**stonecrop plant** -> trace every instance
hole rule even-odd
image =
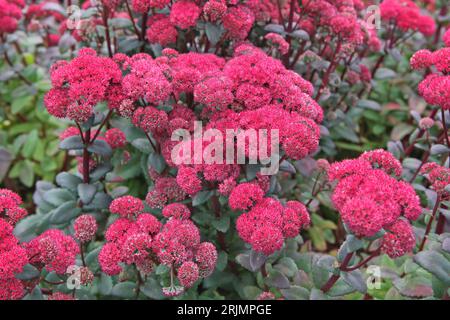
[[[446,300],[450,298],[450,75],[450,4],[445,0],[81,0],[0,0],[0,184],[0,300],[191,299],[311,300],[427,299]]]

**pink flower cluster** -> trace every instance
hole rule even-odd
[[[434,67],[434,71],[427,75],[425,79],[419,83],[418,90],[420,95],[424,97],[425,101],[430,104],[442,107],[444,109],[450,109],[450,47],[446,47],[432,52],[426,49],[417,51],[412,57],[410,62],[412,69],[425,69]]]
[[[4,33],[12,33],[17,29],[18,23],[22,16],[22,10],[25,6],[25,1],[21,0],[0,0],[0,35]]]
[[[252,11],[248,6],[241,4],[235,4],[228,6],[226,1],[222,0],[213,0],[205,2],[186,0],[177,0],[172,4],[167,12],[152,15],[148,21],[147,38],[150,43],[157,43],[163,46],[176,43],[178,35],[178,29],[185,30],[196,26],[198,21],[203,20],[209,20],[213,22],[221,22],[226,30],[225,37],[238,40],[244,40],[248,35],[253,25],[255,19]],[[166,0],[152,1],[133,0],[132,4],[135,11],[145,13],[151,8],[163,9],[170,2]]]
[[[74,232],[75,230],[74,237],[77,239],[82,243],[88,242],[92,240],[95,236],[98,227],[95,218],[91,215],[86,214],[78,217],[74,222]]]
[[[109,275],[119,274],[122,270],[121,264],[135,264],[142,274],[148,274],[152,272],[154,265],[163,264],[169,267],[176,274],[181,286],[187,288],[193,285],[198,279],[207,277],[213,272],[217,259],[217,253],[213,244],[206,242],[200,242],[200,235],[198,229],[189,218],[191,213],[185,205],[176,202],[163,208],[163,215],[168,219],[163,226],[152,214],[142,212],[143,208],[137,205],[141,201],[128,195],[114,200],[110,207],[111,213],[119,213],[121,217],[112,223],[108,228],[105,234],[107,242],[102,248],[99,254],[99,261],[103,272]],[[171,282],[171,287],[175,286]]]
[[[20,299],[24,293],[24,289],[21,281],[15,278],[15,274],[22,272],[23,268],[28,262],[28,258],[26,250],[21,247],[17,239],[13,234],[13,227],[8,222],[1,218],[0,219],[0,300]]]
[[[133,10],[139,13],[147,13],[151,9],[163,9],[166,5],[170,3],[170,1],[168,0],[132,0],[132,2],[131,2]]]
[[[111,59],[97,56],[95,50],[88,48],[84,48],[79,51],[78,56],[69,62],[65,61],[60,61],[54,64],[50,71],[53,88],[45,95],[44,102],[49,113],[56,117],[62,118],[66,117],[77,122],[83,122],[89,119],[93,114],[95,105],[100,102],[107,101],[110,108],[115,107],[118,102],[122,98],[121,85],[122,75],[121,71],[115,62]]]
[[[289,50],[289,44],[281,35],[273,33],[267,33],[264,38],[269,41],[272,45],[277,47],[280,53],[283,55],[287,54]]]
[[[337,41],[345,41],[345,47],[349,50],[354,51],[360,44],[365,44],[370,50],[379,51],[381,47],[381,42],[376,33],[376,31],[370,28],[365,20],[359,17],[359,12],[365,7],[364,3],[358,0],[352,1],[307,0],[302,2],[302,6],[295,5],[292,19],[294,22],[294,27],[305,31],[312,37],[316,37],[324,28],[331,31],[325,41],[332,41],[333,38]],[[253,11],[258,21],[265,21],[270,20],[276,23],[289,21],[291,10],[291,2],[287,1],[280,3],[273,0],[253,0],[246,3]],[[282,8],[278,8],[280,4]]]
[[[150,133],[160,146],[165,160],[170,166],[176,167],[172,157],[173,147],[178,143],[171,140],[172,132],[177,129],[184,129],[193,132],[196,116],[192,109],[197,105],[202,107],[202,118],[208,121],[205,129],[215,129],[225,133],[226,129],[279,129],[281,146],[290,158],[297,159],[303,158],[317,149],[320,135],[318,123],[322,121],[323,115],[322,108],[312,99],[313,85],[295,73],[285,69],[281,62],[268,56],[261,50],[249,45],[241,45],[235,49],[235,56],[228,61],[211,54],[202,54],[194,53],[180,54],[172,49],[165,49],[161,57],[154,59],[145,54],[138,54],[131,57],[115,56],[125,70],[129,70],[122,83],[124,97],[117,110],[122,115],[131,118],[133,124]],[[154,178],[156,184],[147,197],[147,203],[154,208],[164,206],[169,200],[180,201],[188,194],[194,195],[207,183],[223,184],[222,188],[225,192],[226,185],[233,185],[240,172],[239,165],[217,164],[206,164],[201,159],[198,165],[179,165],[176,180],[165,177]],[[178,104],[171,106],[172,110],[168,112],[157,107],[160,103],[167,103],[170,97],[178,98],[182,95],[186,96],[188,106]],[[204,149],[215,141],[201,141]],[[140,101],[145,101],[148,106],[138,107]],[[257,151],[248,149],[246,157]],[[196,140],[191,140],[186,143],[195,145]],[[175,181],[182,190],[177,190]]]
[[[162,176],[154,172],[150,176],[154,181],[154,185],[153,189],[149,191],[146,197],[146,203],[152,208],[162,208],[170,201],[181,201],[185,199],[187,195],[185,191],[178,185],[176,178],[170,177]]]
[[[232,209],[249,210],[239,216],[236,222],[236,227],[240,237],[246,242],[250,244],[255,251],[270,255],[282,248],[285,238],[292,238],[298,236],[300,229],[310,225],[310,220],[309,215],[305,206],[301,203],[297,201],[288,201],[284,206],[278,201],[269,197],[264,197],[264,192],[258,185],[251,183],[242,183],[235,187],[229,196],[229,204]]]
[[[446,186],[450,184],[450,169],[439,165],[433,162],[430,162],[423,165],[421,169],[420,173],[425,176],[431,185],[431,188],[435,190],[442,198],[446,198],[450,197],[450,191],[445,190]]]
[[[13,226],[19,221],[29,213],[23,208],[19,206],[22,204],[22,198],[17,194],[7,189],[0,189],[0,217]]]
[[[56,229],[51,229],[46,231],[39,236],[24,244],[23,245],[27,252],[30,263],[41,269],[45,267],[48,272],[54,271],[56,274],[62,275],[66,273],[69,266],[75,265],[77,253],[79,255],[79,247],[75,240],[70,235],[65,235],[63,231]]]
[[[443,40],[446,47],[450,47],[450,27],[445,33],[443,37]]]
[[[416,220],[422,212],[419,199],[411,185],[405,182],[397,180],[393,176],[400,176],[402,169],[401,164],[389,152],[380,149],[366,152],[356,159],[338,162],[333,164],[328,171],[329,180],[338,182],[334,189],[332,197],[333,203],[340,213],[343,221],[352,232],[359,237],[371,237],[383,229],[387,231],[382,240],[383,246],[382,250],[392,257],[398,256],[412,250],[415,244],[412,228],[408,220]]]
[[[434,20],[432,17],[422,14],[420,9],[414,1],[410,0],[385,0],[380,4],[381,18],[386,21],[393,22],[403,31],[418,31],[427,36],[433,35],[436,28]]]

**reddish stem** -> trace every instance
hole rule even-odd
[[[91,134],[91,129],[88,129],[85,134],[84,140],[85,142],[83,150],[83,182],[85,183],[89,183],[90,179],[89,175],[90,169],[90,163],[89,165],[90,159],[90,154],[88,150],[89,143]]]
[[[352,267],[349,267],[341,268],[342,271],[348,272],[353,271],[362,267],[372,260],[374,258],[380,255],[381,251],[381,248],[379,248],[374,251],[373,252],[373,253],[356,265]]]
[[[418,252],[422,251],[423,250],[428,237],[428,235],[431,229],[432,224],[434,220],[435,216],[440,204],[441,198],[440,194],[439,196],[438,194],[432,213],[432,215],[426,227],[425,233],[419,248]]]
[[[336,58],[340,51],[341,47],[341,43],[340,39],[338,39],[338,43],[332,59],[330,64],[323,78],[323,80],[321,85],[318,90],[318,93],[315,99],[318,102],[323,92],[323,90],[328,84],[329,78],[335,67],[339,59],[336,59]]]
[[[328,292],[334,285],[338,280],[339,280],[340,276],[339,274],[333,274],[329,279],[327,282],[321,289],[324,293]],[[339,268],[341,271],[347,267],[351,260],[353,255],[353,253],[348,253],[345,257],[342,263]]]
[[[105,33],[107,44],[107,46],[109,57],[112,57],[113,55],[111,43],[111,39],[109,31],[108,22],[108,9],[104,6],[103,5],[102,16],[103,24],[105,28]]]
[[[425,129],[420,129],[420,130],[417,136],[407,149],[405,150],[405,154],[404,156],[405,158],[409,156],[412,152],[414,148],[414,146],[417,140],[421,138],[426,131]],[[433,120],[435,116],[438,110],[439,109],[433,109],[429,116]]]

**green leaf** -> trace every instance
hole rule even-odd
[[[2,147],[0,147],[0,183],[1,183],[7,172],[13,159],[12,160],[12,156],[9,151],[8,151]]]
[[[396,125],[392,131],[390,137],[393,140],[398,141],[402,139],[409,134],[414,130],[414,126],[404,123],[400,123]]]
[[[253,180],[256,176],[259,171],[260,173],[261,167],[261,165],[257,164],[247,164],[245,167],[246,176],[247,180]]]
[[[134,140],[131,143],[133,146],[143,153],[148,154],[155,151],[149,141],[145,138],[138,138]]]
[[[113,26],[114,28],[121,29],[127,28],[132,26],[132,23],[130,19],[124,18],[113,18],[109,20],[110,26]]]
[[[282,161],[279,167],[279,170],[285,172],[287,172],[293,174],[297,173],[295,168],[289,161],[285,160],[283,161]]]
[[[441,254],[435,251],[422,251],[414,256],[414,261],[420,265],[423,268],[431,273],[446,284],[448,287],[450,284],[450,262]]]
[[[97,191],[97,187],[93,185],[82,183],[78,185],[78,193],[80,198],[83,203],[84,204],[88,204],[91,202],[95,195]]]
[[[413,158],[405,158],[403,161],[402,165],[406,168],[412,170],[416,170],[420,167],[421,163],[421,161],[417,159]]]
[[[251,299],[253,300],[257,298],[262,292],[263,291],[259,288],[255,286],[246,286],[242,289],[244,296],[244,298],[247,299]]]
[[[379,80],[382,80],[394,78],[397,76],[397,73],[394,71],[390,69],[386,68],[379,68],[375,74],[375,78]]]
[[[433,290],[431,286],[431,281],[423,277],[417,276],[407,276],[404,278],[398,278],[393,281],[394,286],[398,289],[400,293],[404,296],[416,298],[421,298],[428,297],[433,295]]]
[[[99,247],[92,250],[92,251],[87,254],[85,259],[86,263],[92,271],[98,269],[98,255],[101,249],[101,247]]]
[[[284,34],[285,32],[284,27],[282,25],[278,24],[267,24],[264,28],[265,31],[281,34]]]
[[[207,22],[205,26],[205,31],[208,39],[210,43],[214,46],[218,43],[224,31],[224,29],[220,26],[222,25],[216,25],[209,22]]]
[[[11,110],[13,114],[15,114],[19,113],[25,108],[29,106],[30,106],[33,101],[34,97],[30,95],[25,95],[27,96],[17,97],[13,100],[13,101],[11,105]]]
[[[99,292],[103,295],[109,295],[113,287],[113,285],[112,278],[109,276],[103,273],[101,273],[98,286]]]
[[[378,111],[381,110],[381,107],[379,103],[375,101],[371,100],[362,99],[358,101],[356,105],[357,107],[367,109],[374,110]]]
[[[162,293],[162,288],[156,280],[150,277],[140,289],[143,294],[152,299],[155,299],[159,300],[164,298],[164,296]]]
[[[337,136],[347,140],[354,143],[359,143],[359,137],[355,134],[354,130],[350,127],[342,124],[343,125],[338,125],[332,128],[331,127],[331,131],[334,131]]]
[[[106,141],[102,140],[95,140],[87,149],[89,150],[88,151],[102,156],[109,157],[112,155],[112,149],[108,143]]]
[[[79,177],[74,175],[67,172],[60,172],[56,177],[56,182],[59,186],[72,190],[77,190],[78,184],[82,183],[82,179]]]
[[[74,197],[71,192],[65,189],[59,188],[55,188],[45,192],[43,195],[43,199],[47,202],[55,206],[59,206],[64,203],[68,201],[73,201]]]
[[[345,242],[346,242],[349,250],[349,252],[354,252],[362,248],[364,244],[362,240],[360,239],[359,239],[353,235],[348,235]]]
[[[225,269],[228,263],[228,255],[226,252],[222,251],[221,250],[218,254],[218,257],[216,267],[217,270],[222,271]]]
[[[28,158],[30,158],[33,154],[36,148],[37,144],[39,138],[37,130],[34,130],[29,133],[25,142],[22,149],[22,153],[23,157]]]
[[[75,201],[71,201],[63,204],[54,210],[50,219],[51,224],[62,224],[70,222],[73,219],[78,216],[81,212],[81,208],[77,207],[76,208],[76,203]]]
[[[436,144],[431,147],[430,152],[432,155],[436,155],[440,154],[449,153],[450,149],[446,146],[441,144]]]
[[[230,224],[230,217],[228,216],[223,216],[219,219],[215,219],[211,221],[212,225],[219,231],[224,233],[228,231]]]
[[[101,179],[102,178],[109,172],[112,170],[112,166],[111,163],[107,162],[105,162],[96,167],[90,174],[90,177],[92,181],[96,181]]]
[[[343,280],[349,285],[356,290],[362,293],[366,293],[367,289],[367,287],[361,272],[360,270],[353,270],[355,271],[347,272],[342,272],[341,275]]]
[[[33,168],[33,164],[28,160],[26,160],[22,162],[22,166],[20,167],[19,176],[20,181],[25,185],[25,186],[30,187],[32,186],[34,182],[34,178],[35,174]]]
[[[263,253],[254,251],[255,250],[251,250],[250,252],[249,259],[250,265],[252,270],[256,271],[260,269],[265,263],[267,260],[267,255],[266,257]]]
[[[82,150],[84,146],[81,137],[77,135],[78,136],[71,136],[67,138],[60,142],[59,147],[64,150]]]
[[[250,271],[254,271],[250,263],[250,258],[249,254],[238,254],[235,259],[237,263],[239,263],[241,266]]]
[[[210,191],[206,190],[204,191],[199,191],[192,199],[192,205],[195,206],[193,207],[198,206],[208,201],[211,196],[213,196],[214,192],[215,191]]]
[[[268,286],[273,287],[280,289],[286,289],[290,287],[290,284],[288,278],[278,270],[273,270],[266,279],[265,282]]]
[[[23,268],[22,272],[15,275],[16,278],[20,280],[30,280],[39,277],[40,273],[40,271],[32,265],[30,264],[26,264]]]
[[[315,287],[320,288],[326,283],[331,275],[331,270],[333,270],[334,262],[334,258],[330,256],[324,256],[320,257],[316,255],[313,257],[312,274],[312,279],[314,283]]]
[[[274,267],[274,268],[278,270],[288,277],[293,277],[297,274],[298,270],[298,268],[293,259],[288,257],[282,257],[278,262]]]
[[[60,4],[52,2],[47,2],[43,5],[42,10],[54,11],[60,14],[65,17],[67,14],[66,10]]]
[[[315,248],[320,251],[326,250],[326,241],[324,237],[324,233],[323,230],[317,227],[313,226],[308,229],[308,233],[310,236],[313,244]]]
[[[44,300],[41,290],[39,286],[36,286],[31,293],[27,294],[23,299],[24,300]]]
[[[355,291],[355,289],[346,282],[341,278],[340,278],[327,293],[330,296],[337,297],[345,295],[351,293]]]
[[[291,286],[290,288],[286,289],[281,289],[280,291],[284,298],[288,300],[309,300],[309,291],[305,288],[298,286]]]
[[[302,40],[307,41],[309,41],[310,37],[308,33],[305,31],[300,29],[298,30],[293,31],[295,32],[290,33],[291,37]]]
[[[86,210],[98,210],[107,209],[111,203],[112,199],[109,195],[103,192],[97,192],[91,202],[82,207]]]
[[[163,156],[160,154],[154,152],[150,154],[148,160],[148,164],[153,168],[159,173],[161,174],[164,170],[166,166],[166,163]]]
[[[116,284],[112,289],[111,294],[118,297],[122,298],[129,299],[133,298],[135,295],[136,284],[132,282],[121,282],[123,283]]]

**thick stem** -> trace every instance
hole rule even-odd
[[[142,41],[141,36],[138,29],[137,28],[136,24],[134,19],[129,5],[128,1],[129,0],[125,1],[126,6],[129,17],[132,23],[133,29],[138,39]]]
[[[104,5],[102,12],[103,26],[104,24],[105,30],[105,35],[107,43],[107,46],[109,57],[113,57],[113,53],[111,43],[111,39],[108,24],[108,10]]]
[[[423,250],[428,237],[429,231],[430,233],[431,227],[438,209],[441,201],[441,197],[442,196],[438,195],[436,200],[435,205],[433,209],[431,217],[426,227],[425,233],[419,248],[418,252],[422,251]]]
[[[321,289],[324,293],[328,292],[334,285],[334,284],[339,280],[340,276],[339,274],[333,274],[327,282]],[[348,253],[345,257],[342,263],[339,268],[341,271],[345,269],[347,267],[351,260],[353,255],[353,253]]]
[[[260,269],[263,279],[266,279],[268,277],[268,273],[267,272],[265,262],[261,267]],[[269,290],[268,286],[265,284],[264,283],[264,287],[266,291]]]
[[[438,221],[436,226],[435,233],[438,235],[442,234],[444,231],[445,226],[446,222],[446,217],[441,213],[439,213]]]
[[[141,51],[144,51],[145,45],[146,33],[147,23],[149,11],[148,11],[143,14],[141,26],[141,40],[142,42]]]
[[[351,267],[341,267],[341,270],[347,272],[353,271],[360,268],[364,266],[369,262],[376,257],[380,255],[381,251],[381,248],[377,248],[373,253],[356,265]]]
[[[289,68],[289,59],[292,52],[291,47],[291,36],[289,35],[293,30],[293,22],[295,7],[296,0],[291,0],[290,3],[289,15],[288,20],[288,25],[286,31],[288,34],[286,37],[286,41],[289,45],[289,49],[288,51],[282,58],[283,63],[286,68]]]
[[[372,78],[374,77],[377,71],[381,65],[383,63],[386,56],[386,54],[384,54],[380,56],[377,61],[373,69],[371,74]]]
[[[142,284],[144,284],[144,282],[141,275],[139,270],[136,268],[138,282],[137,285],[135,299],[137,299],[138,298],[140,293]]]
[[[90,143],[93,143],[101,132],[102,129],[105,125],[112,115],[113,111],[111,110],[110,110],[103,121],[102,122],[99,127],[95,133],[94,137],[91,140],[90,138]]]
[[[85,142],[83,150],[83,182],[85,183],[89,183],[90,179],[89,175],[90,169],[90,152],[88,151],[89,141],[90,141],[91,129],[88,129],[85,134],[84,140]]]
[[[339,59],[336,59],[340,51],[341,47],[341,41],[342,40],[338,39],[338,43],[332,59],[330,64],[324,76],[321,84],[318,90],[317,96],[316,96],[315,100],[318,102],[323,92],[323,90],[328,84],[329,78],[331,74],[334,70],[336,65],[337,64]]]
[[[86,263],[84,255],[84,251],[83,244],[82,245],[81,241],[79,245],[81,258],[83,266],[84,267],[86,267]]]

